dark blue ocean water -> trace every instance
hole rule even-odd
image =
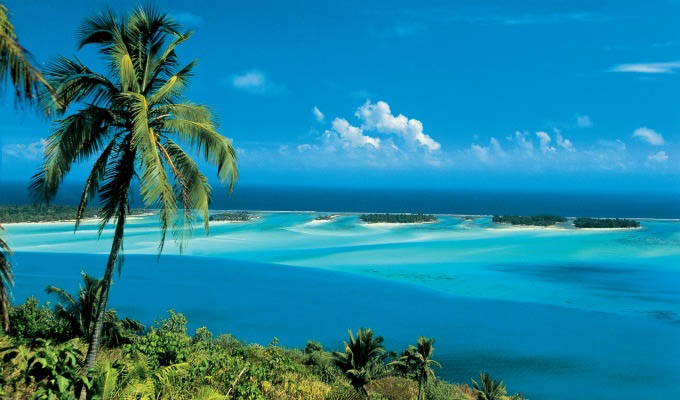
[[[412,190],[396,188],[370,189],[317,188],[281,186],[260,187],[239,185],[230,198],[224,188],[214,187],[212,209],[225,209],[300,211],[385,212],[410,212],[472,214],[488,215],[493,214],[518,214],[522,215],[546,213],[568,216],[632,217],[659,218],[680,218],[680,192],[605,192],[478,190],[465,189],[455,190]],[[4,182],[0,194],[0,203],[25,203],[29,200],[26,183]],[[81,185],[64,184],[55,203],[75,204],[79,201]],[[137,199],[135,206],[141,205]]]
[[[385,337],[388,348],[399,350],[423,335],[436,337],[436,357],[444,366],[439,375],[455,382],[468,382],[483,370],[503,378],[511,390],[520,391],[534,400],[680,398],[680,328],[670,326],[671,322],[521,302],[481,300],[451,296],[412,285],[330,271],[212,258],[181,256],[162,256],[160,263],[155,256],[127,255],[122,277],[113,285],[110,304],[123,316],[130,315],[148,324],[164,315],[169,305],[188,316],[192,330],[204,324],[215,333],[232,333],[241,339],[267,344],[276,335],[284,346],[302,347],[307,339],[321,340],[328,349],[339,349],[348,329],[370,327]],[[20,302],[33,293],[45,300],[44,288],[48,282],[72,291],[77,288],[81,269],[98,276],[106,259],[104,255],[18,252],[16,256],[16,279],[15,300]]]

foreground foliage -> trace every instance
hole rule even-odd
[[[303,350],[285,348],[277,345],[275,338],[269,346],[244,343],[229,335],[214,336],[204,327],[196,329],[191,336],[187,331],[187,319],[180,313],[170,312],[168,318],[158,321],[141,335],[135,336],[127,344],[110,346],[102,349],[96,365],[83,377],[80,372],[87,343],[82,339],[69,339],[67,327],[59,324],[60,317],[47,306],[40,306],[34,298],[11,310],[12,325],[22,328],[21,333],[14,331],[0,337],[0,397],[23,399],[74,399],[81,387],[86,389],[88,399],[106,400],[121,399],[151,399],[342,400],[417,400],[418,396],[430,400],[478,400],[480,392],[466,385],[455,385],[436,379],[431,368],[436,363],[410,362],[421,359],[416,353],[431,361],[434,349],[429,339],[421,338],[417,344],[404,350],[401,357],[384,349],[382,339],[366,328],[350,334],[343,352],[328,352],[317,342],[309,342]],[[397,363],[409,354],[408,363]],[[425,370],[429,379],[421,379]],[[503,394],[502,400],[512,399]]]

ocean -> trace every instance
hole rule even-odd
[[[224,186],[214,185],[212,209],[286,211],[369,212],[407,212],[468,214],[479,215],[504,214],[532,215],[544,213],[568,216],[609,217],[680,218],[680,193],[676,191],[642,192],[638,193],[610,191],[562,191],[496,190],[463,188],[454,190],[435,189],[431,190],[395,188],[341,188],[277,186],[238,186],[231,197],[227,196]],[[4,181],[0,193],[0,204],[25,204],[31,201],[27,191],[27,182]],[[75,204],[79,203],[82,184],[64,183],[55,201],[56,204]],[[140,207],[139,195],[133,194],[133,206]]]
[[[282,345],[302,348],[308,339],[321,341],[327,349],[339,349],[348,329],[369,327],[385,337],[388,348],[398,351],[422,335],[436,338],[435,358],[444,365],[438,374],[448,380],[465,383],[485,370],[504,380],[512,392],[521,392],[532,399],[631,399],[680,396],[680,221],[644,218],[640,230],[592,230],[495,227],[487,216],[469,220],[441,214],[437,223],[393,226],[363,224],[354,213],[343,214],[329,222],[315,221],[316,212],[257,212],[258,218],[246,223],[214,223],[208,237],[198,228],[183,255],[171,241],[161,257],[157,258],[158,232],[155,216],[131,218],[125,233],[125,263],[112,288],[110,304],[123,315],[151,324],[171,308],[188,316],[191,330],[204,325],[216,333],[231,333],[246,341],[267,344],[276,336]],[[72,223],[6,225],[7,234],[15,251],[15,303],[33,295],[49,301],[44,289],[49,283],[76,291],[82,270],[101,277],[110,243],[110,229],[98,240],[96,223],[88,222],[74,235]],[[496,206],[518,211],[530,206],[520,201],[489,200],[490,210],[481,202],[458,209],[459,200],[419,198],[412,192],[410,199],[425,211],[479,214],[497,213]],[[671,218],[679,216],[661,208],[659,198],[602,207],[588,203],[595,215]],[[359,211],[396,211],[396,202],[363,199],[344,208]],[[588,215],[557,195],[554,204],[544,203],[544,211],[572,215]],[[263,193],[257,205],[224,208],[267,209],[267,201],[288,203],[280,193],[269,200]],[[300,208],[332,210],[326,208],[299,200]],[[383,209],[370,208],[369,204],[383,204]]]

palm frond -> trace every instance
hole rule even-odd
[[[195,149],[209,162],[217,167],[218,177],[221,182],[228,182],[230,193],[238,177],[237,161],[238,157],[231,141],[217,132],[212,121],[184,119],[175,118],[163,120],[163,130],[176,135],[182,140],[188,143]]]
[[[159,250],[163,249],[166,233],[168,228],[175,225],[177,212],[177,200],[166,173],[165,168],[158,150],[158,139],[154,130],[148,126],[148,104],[146,98],[141,94],[126,92],[121,95],[126,99],[133,116],[133,130],[131,144],[136,150],[140,159],[140,164],[142,172],[140,178],[140,193],[146,207],[160,208],[161,236]]]
[[[186,184],[181,186],[181,190],[186,191],[181,197],[184,198],[188,196],[189,201],[184,203],[185,209],[187,206],[196,211],[201,215],[204,222],[204,229],[209,233],[209,205],[211,201],[211,187],[206,176],[202,174],[199,168],[190,156],[186,154],[180,146],[167,137],[164,142],[164,146],[172,162]]]
[[[30,53],[23,48],[19,43],[15,29],[9,18],[9,13],[6,7],[0,4],[0,82],[5,82],[9,81],[15,89],[15,96],[19,100],[33,101],[39,94],[41,87],[45,88],[49,91],[51,96],[54,97],[54,92],[40,71],[32,65]]]
[[[112,82],[104,76],[93,72],[78,59],[71,59],[64,57],[59,57],[48,65],[45,72],[46,78],[55,91],[59,101],[57,104],[52,96],[41,96],[43,108],[50,108],[62,111],[73,102],[88,102],[91,104],[103,107],[110,106],[113,98],[119,91]]]
[[[45,160],[40,171],[33,176],[30,189],[38,201],[49,201],[54,197],[59,185],[74,163],[80,161],[84,161],[101,149],[112,122],[112,114],[106,109],[94,106],[90,106],[76,113],[56,122],[52,135],[48,138],[44,156]]]

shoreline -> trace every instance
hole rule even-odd
[[[562,230],[585,230],[589,231],[624,230],[632,230],[641,229],[644,227],[618,228],[579,228],[572,226],[565,227],[557,226],[550,226],[546,227],[535,225],[516,225],[501,223],[499,224],[492,224],[491,228],[504,229],[516,229],[518,230],[529,229]],[[303,211],[289,210],[242,210],[210,209],[211,212],[229,212],[246,211],[255,214],[319,214],[319,211],[307,210]],[[463,222],[471,222],[478,219],[491,218],[492,214],[467,214],[444,213],[440,214],[431,214],[439,217],[460,219]],[[75,219],[67,220],[39,221],[5,222],[0,221],[0,225],[7,226],[15,226],[33,224],[59,224],[76,223]],[[434,224],[441,222],[441,220],[434,221],[398,223],[382,222],[359,222],[359,225],[366,226],[394,226],[411,225]],[[358,216],[367,212],[329,212],[329,214],[333,214],[333,218],[329,220],[311,220],[306,223],[313,225],[334,222],[338,217],[353,216]],[[658,218],[608,217],[589,217],[587,218],[606,219],[633,219],[638,221],[667,222],[680,222],[680,218]],[[126,218],[133,220],[156,215],[157,209],[139,214],[130,215]],[[210,221],[210,224],[233,223],[246,223],[261,218],[261,215],[256,215],[248,221]],[[89,223],[101,220],[98,218],[83,218],[80,223]],[[564,218],[572,220],[578,217],[569,217],[569,216]]]

